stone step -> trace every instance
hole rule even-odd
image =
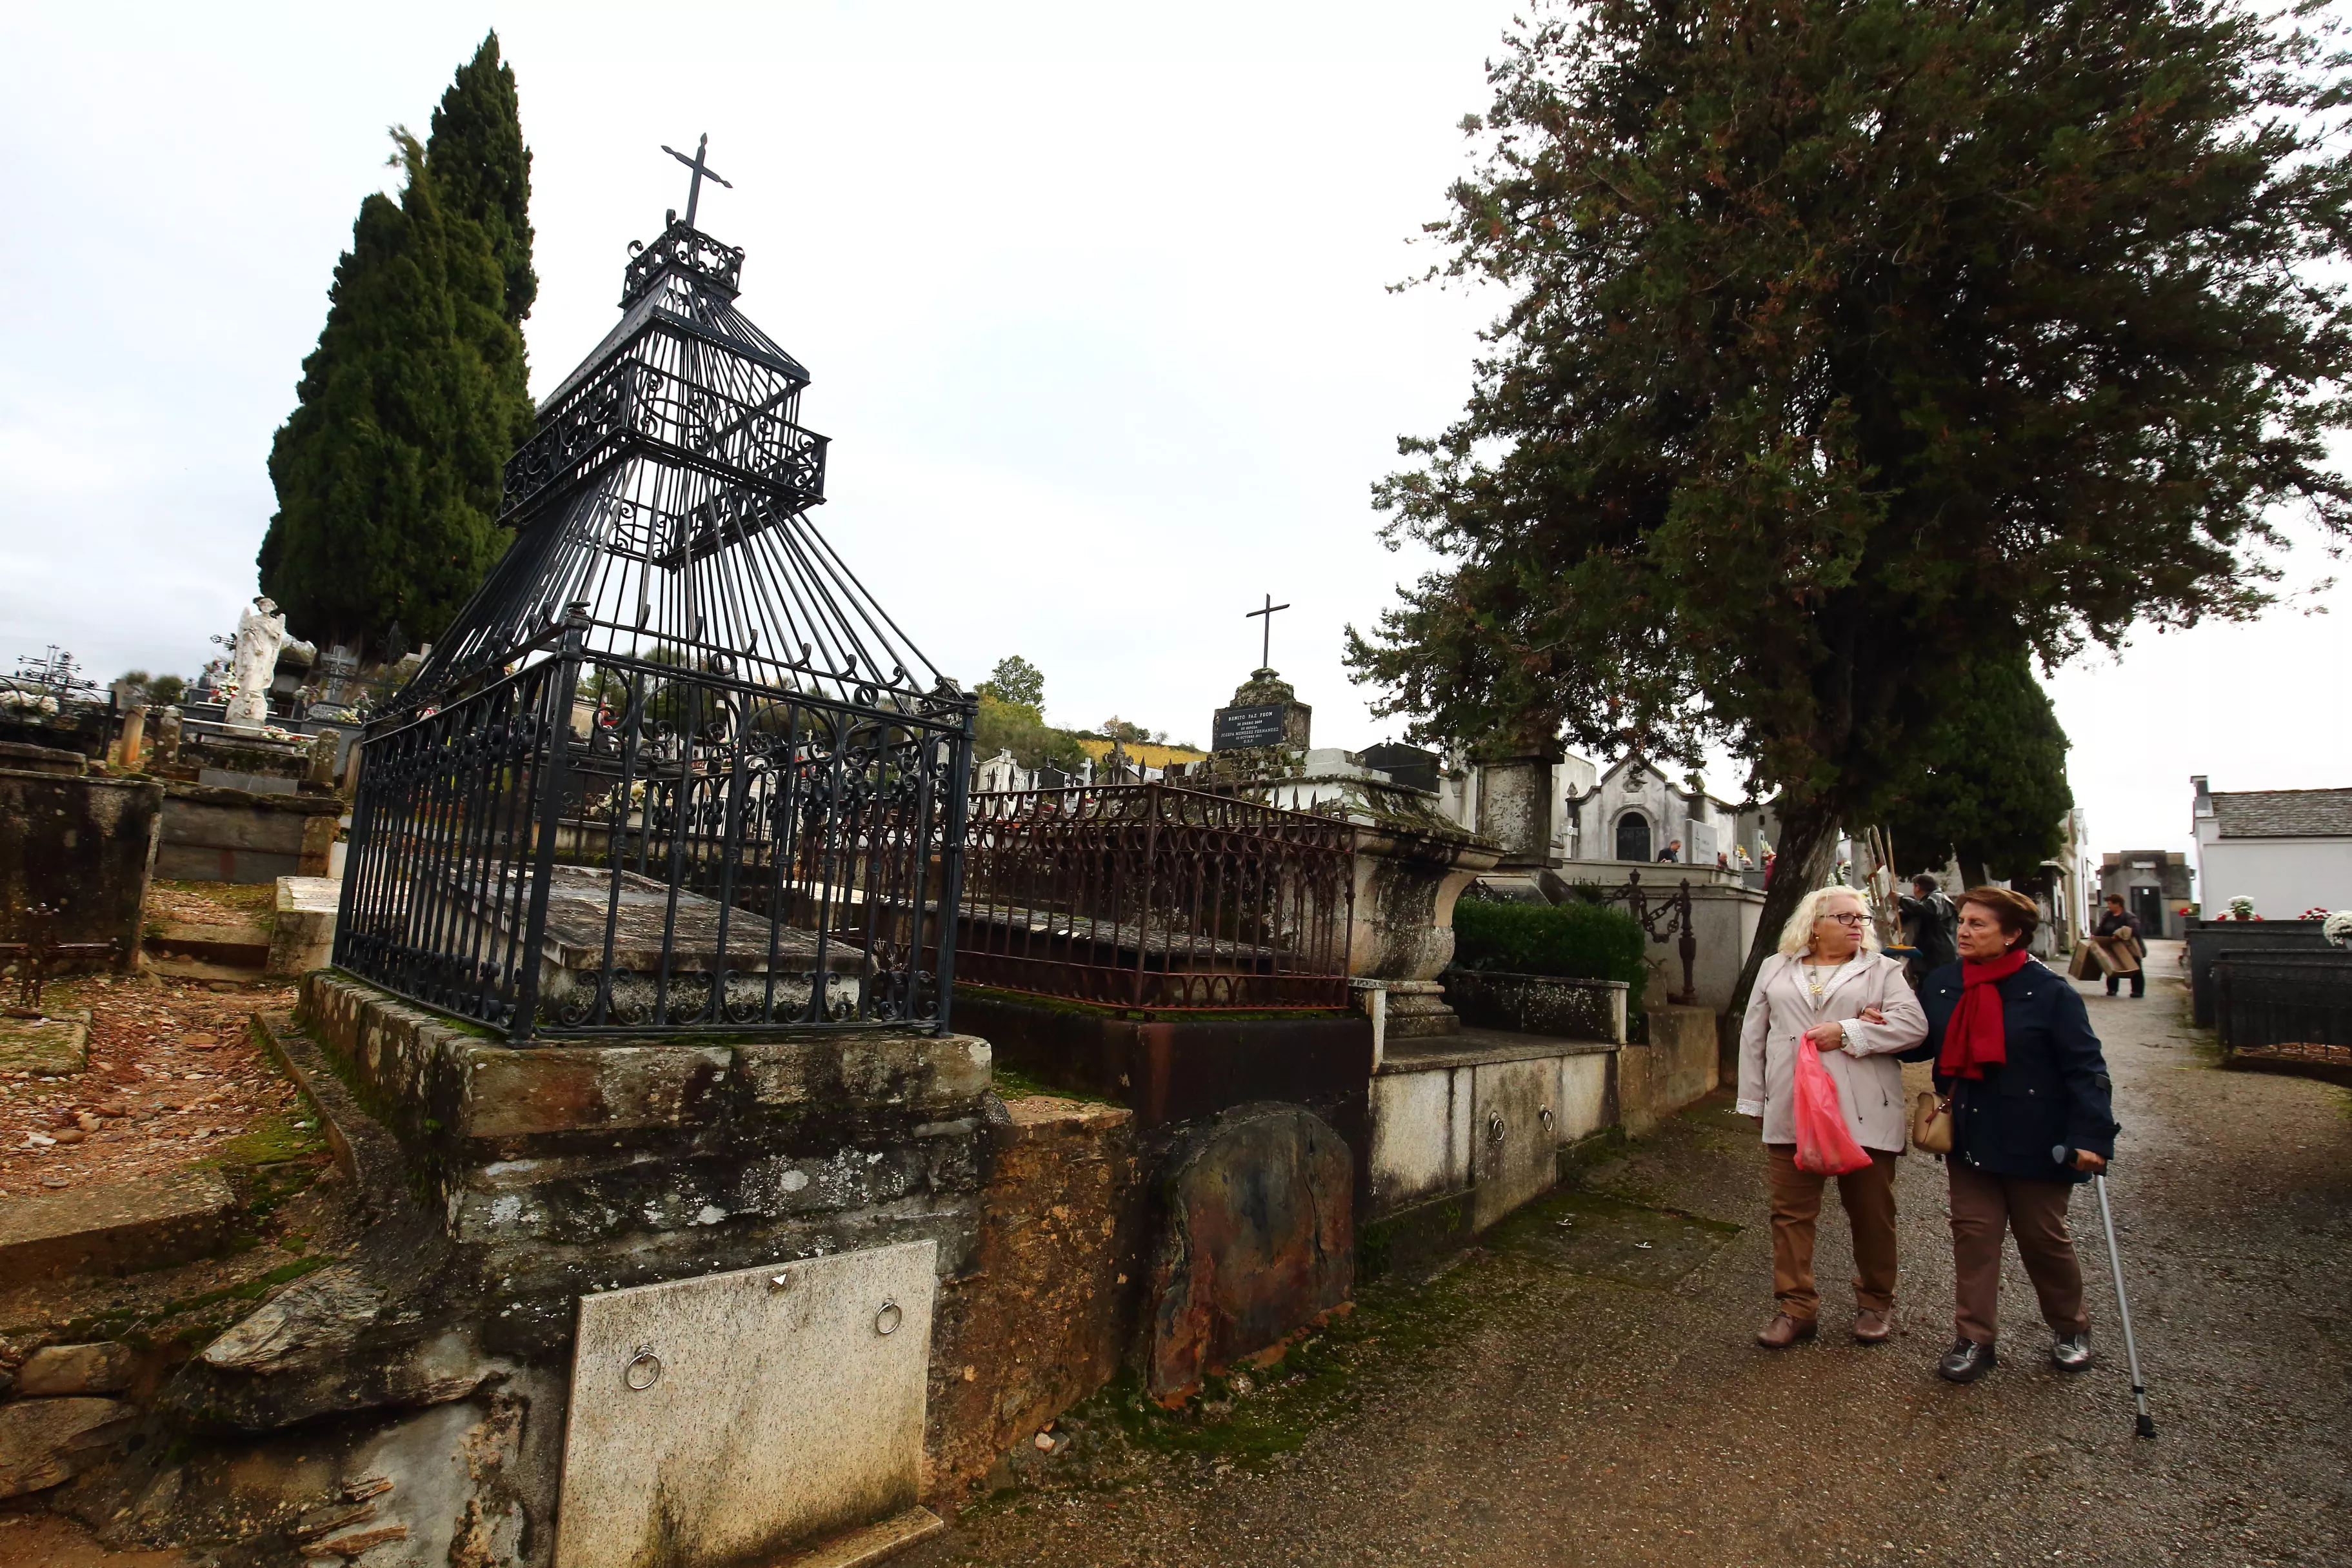
[[[193,957],[160,957],[142,954],[142,966],[146,972],[169,978],[186,980],[225,982],[236,985],[257,985],[267,978],[267,971],[261,965],[225,964]]]
[[[211,1253],[218,1244],[236,1199],[218,1171],[192,1169],[127,1183],[79,1187],[57,1195],[26,1198],[0,1206],[0,1278],[12,1281],[66,1274],[113,1275],[186,1262]]]
[[[151,958],[175,960],[194,959],[233,967],[261,969],[269,956],[271,935],[268,929],[252,924],[195,924],[166,922],[148,933],[143,945]]]

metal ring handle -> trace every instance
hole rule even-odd
[[[663,1365],[650,1345],[640,1345],[624,1369],[624,1382],[630,1390],[642,1392],[651,1387],[662,1376]]]
[[[1500,1144],[1506,1139],[1507,1124],[1503,1115],[1499,1111],[1490,1112],[1487,1131],[1489,1142],[1495,1144]]]
[[[887,1336],[896,1333],[903,1321],[903,1310],[893,1301],[886,1300],[874,1320],[875,1332],[880,1335]]]

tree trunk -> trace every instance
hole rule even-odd
[[[1988,865],[1983,860],[1958,860],[1964,885],[1969,888],[1988,885],[1990,881]],[[1948,890],[1955,893],[1961,890]]]
[[[1839,831],[1832,813],[1824,806],[1811,803],[1785,808],[1779,816],[1780,836],[1773,870],[1755,937],[1742,967],[1728,1009],[1734,1020],[1741,1015],[1761,963],[1777,949],[1780,932],[1804,894],[1819,885],[1833,865]]]

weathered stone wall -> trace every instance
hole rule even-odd
[[[989,1044],[972,1037],[885,1032],[515,1050],[330,971],[304,977],[301,1019],[366,1105],[399,1137],[455,1250],[454,1267],[485,1299],[481,1343],[490,1352],[536,1361],[569,1346],[573,1301],[582,1293],[890,1241],[935,1239],[944,1276],[964,1273],[977,1250],[982,1105],[992,1067]]]
[[[985,1474],[995,1461],[1110,1379],[1131,1339],[1145,1270],[1142,1261],[1145,1197],[1132,1113],[1122,1107],[1032,1095],[1005,1102],[1006,1119],[988,1123],[989,1166],[976,1260],[969,1273],[945,1281],[935,1315],[925,1492],[948,1497]]]
[[[1627,1046],[1618,1056],[1618,1100],[1621,1124],[1628,1135],[1640,1136],[1717,1087],[1720,1078],[1717,1015],[1705,1007],[1663,1006],[1646,1009],[1647,1043]]]
[[[175,781],[164,786],[161,842],[155,856],[155,874],[173,879],[251,883],[275,882],[279,876],[325,876],[343,803],[332,795],[253,792]]]
[[[1504,852],[1497,869],[1517,870],[1546,866],[1554,855],[1554,768],[1562,756],[1555,750],[1496,758],[1483,763],[1477,803],[1477,832],[1501,845]]]
[[[1571,1040],[1623,1043],[1627,1037],[1626,999],[1629,988],[1625,982],[1449,968],[1444,977],[1446,998],[1467,1025]]]
[[[158,783],[0,768],[0,911],[44,903],[60,910],[55,938],[61,943],[115,942],[118,967],[128,968],[136,961],[141,938],[142,905],[156,854],[163,793]]]
[[[1480,1228],[1553,1184],[1551,1162],[1559,1148],[1615,1121],[1613,1059],[1622,1049],[1608,1042],[1573,1043],[1531,1037],[1523,1044],[1502,1044],[1489,1035],[1468,1046],[1440,1039],[1391,1053],[1371,1082],[1369,1218],[1387,1218],[1416,1206],[1456,1198],[1469,1200],[1470,1228]]]

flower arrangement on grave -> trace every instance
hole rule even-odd
[[[2352,950],[2352,908],[2326,914],[2322,925],[2322,938],[2339,947]]]
[[[2240,921],[2254,919],[2254,902],[2252,898],[2241,896],[2229,899],[2228,905],[2231,918]]]
[[[276,741],[289,741],[297,738],[291,731],[276,725],[263,725],[258,731],[264,738]]]
[[[32,716],[56,716],[60,710],[56,696],[13,688],[0,692],[0,707]]]

